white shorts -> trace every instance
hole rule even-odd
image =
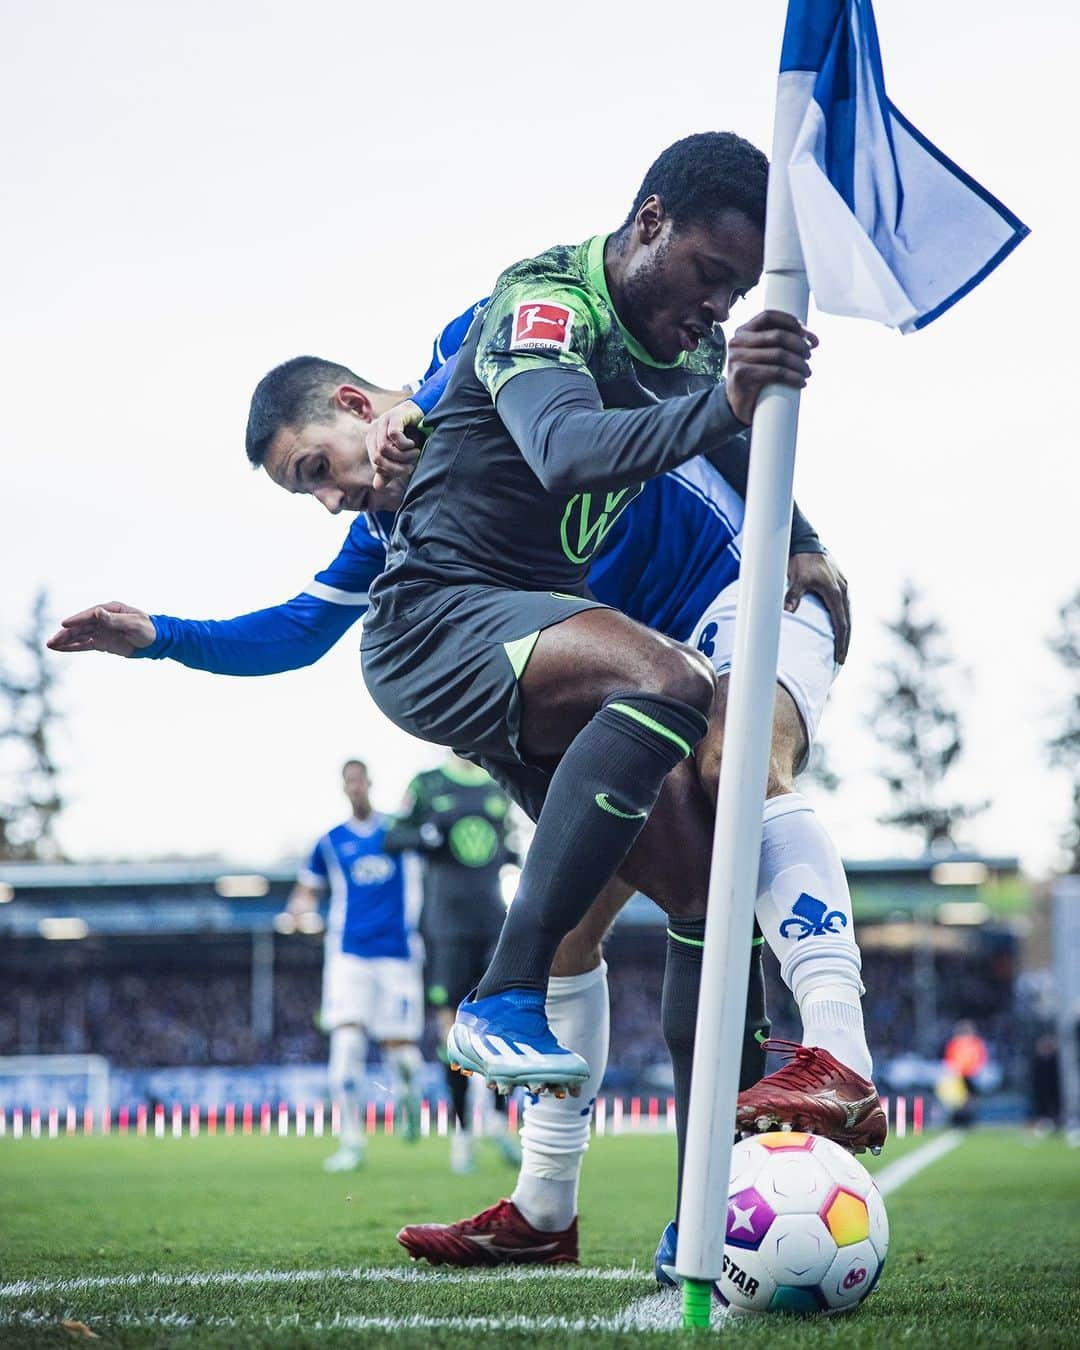
[[[791,696],[801,717],[807,736],[807,753],[799,769],[804,768],[815,739],[828,695],[839,668],[835,661],[833,627],[827,611],[817,596],[806,594],[794,613],[783,611],[780,629],[777,680]],[[735,581],[716,597],[696,626],[688,643],[708,657],[719,676],[730,671],[734,641],[736,604],[740,582]]]
[[[321,1025],[325,1032],[350,1023],[360,1026],[376,1041],[419,1041],[424,1026],[424,1001],[421,963],[413,960],[386,957],[366,958],[328,948],[324,962]]]

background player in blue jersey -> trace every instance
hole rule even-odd
[[[418,1044],[423,1028],[422,948],[417,933],[422,900],[420,862],[414,853],[387,853],[384,841],[393,821],[372,810],[368,772],[364,762],[349,759],[343,767],[343,788],[353,810],[349,818],[319,839],[289,898],[288,909],[293,915],[314,909],[329,891],[320,1021],[330,1040],[328,1073],[332,1100],[340,1114],[339,1150],[323,1163],[327,1171],[352,1170],[363,1161],[364,1137],[360,1125],[360,1097],[369,1039],[379,1043],[407,1139],[419,1137],[418,1077],[423,1064]]]

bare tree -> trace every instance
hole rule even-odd
[[[986,808],[988,803],[965,803],[948,794],[945,780],[963,751],[961,717],[949,701],[948,688],[952,660],[940,621],[922,615],[922,597],[910,580],[902,587],[900,616],[885,625],[893,639],[892,654],[882,667],[885,679],[868,722],[886,752],[883,772],[892,800],[891,808],[879,818],[881,823],[920,833],[926,853],[956,848],[955,834],[958,826]]]
[[[0,656],[0,860],[58,859],[62,854],[54,837],[54,824],[64,804],[59,788],[59,771],[53,755],[53,738],[61,715],[54,700],[58,677],[44,646],[47,633],[47,594],[41,590],[34,599],[26,627],[16,640],[14,653]]]
[[[1072,806],[1069,826],[1062,841],[1068,852],[1067,871],[1073,874],[1080,874],[1080,590],[1060,609],[1061,629],[1047,641],[1050,648],[1063,664],[1073,681],[1073,688],[1066,705],[1064,729],[1048,742],[1050,763],[1070,773],[1072,781]]]

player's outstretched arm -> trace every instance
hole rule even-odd
[[[155,626],[149,615],[134,607],[115,601],[89,608],[62,620],[60,628],[46,643],[49,649],[59,652],[73,652],[96,651],[129,658],[135,651],[152,646],[157,636]]]
[[[224,620],[193,620],[145,612],[117,602],[93,607],[62,621],[61,628],[46,645],[57,652],[103,651],[120,656],[171,660],[209,673],[242,676],[270,675],[314,664],[362,615],[367,604],[366,587],[358,593],[342,592],[338,602],[305,592],[281,605]]]
[[[226,620],[194,620],[159,614],[149,615],[130,606],[114,603],[89,609],[64,620],[60,630],[46,645],[59,652],[98,650],[141,659],[169,659],[210,673],[243,676],[275,674],[309,665],[322,657],[363,614],[368,604],[368,589],[385,564],[385,546],[359,516],[336,558],[303,592],[282,604]]]

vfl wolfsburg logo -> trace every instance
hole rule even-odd
[[[782,938],[787,938],[794,934],[797,942],[812,936],[821,936],[837,932],[848,925],[846,915],[837,910],[828,911],[826,906],[821,900],[802,892],[792,907],[792,916],[784,920],[780,925],[779,931]]]
[[[624,509],[642,490],[642,485],[638,484],[621,490],[604,493],[585,492],[576,495],[568,502],[561,524],[561,540],[564,554],[574,564],[584,564],[596,553],[613,524]]]
[[[486,818],[478,816],[469,816],[459,819],[451,828],[448,841],[451,851],[458,862],[467,867],[478,868],[487,865],[495,856],[498,846],[498,836],[496,830]]]

